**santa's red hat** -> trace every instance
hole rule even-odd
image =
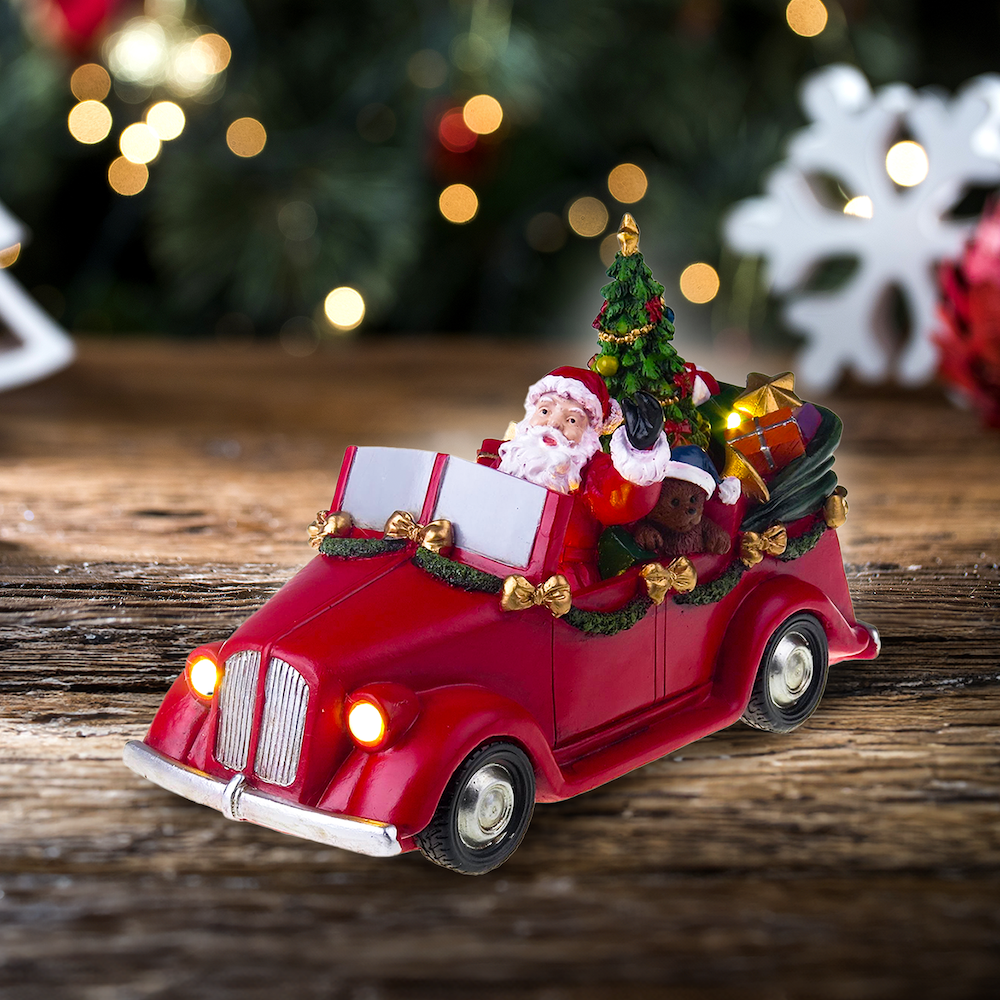
[[[623,422],[623,414],[617,401],[610,397],[603,376],[591,370],[564,365],[554,370],[530,386],[525,401],[525,414],[530,416],[543,396],[552,394],[572,399],[588,413],[592,427],[600,434],[609,434]]]

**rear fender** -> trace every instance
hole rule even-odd
[[[420,693],[420,715],[400,741],[381,753],[354,749],[334,777],[317,806],[321,809],[395,824],[402,838],[410,837],[428,825],[452,775],[475,748],[491,740],[503,740],[521,745],[535,768],[538,800],[551,798],[563,782],[549,746],[535,720],[517,703],[476,685],[455,685]]]
[[[868,649],[871,639],[867,629],[847,621],[835,604],[816,586],[791,576],[776,576],[762,582],[747,595],[730,622],[722,645],[714,690],[714,694],[728,703],[734,720],[742,713],[748,704],[756,674],[768,641],[781,623],[796,613],[808,612],[818,619],[827,635],[831,664],[862,654]]]

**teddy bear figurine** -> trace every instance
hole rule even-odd
[[[704,552],[722,554],[730,551],[732,540],[727,532],[704,514],[705,503],[718,488],[720,501],[728,505],[735,503],[740,494],[739,480],[732,476],[721,480],[711,460],[703,450],[695,446],[682,446],[672,450],[666,478],[662,482],[659,500],[653,510],[634,526],[633,537],[638,545],[661,556],[673,557]]]

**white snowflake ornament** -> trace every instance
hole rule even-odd
[[[772,290],[790,296],[785,308],[786,321],[809,340],[796,368],[801,381],[820,391],[831,387],[845,368],[872,383],[894,376],[904,384],[917,385],[933,377],[938,357],[930,336],[936,324],[936,264],[959,254],[975,222],[948,218],[969,186],[1000,183],[1000,76],[986,75],[972,80],[951,101],[932,90],[917,91],[898,83],[873,93],[864,75],[853,66],[837,65],[822,69],[804,81],[801,102],[812,123],[791,137],[787,159],[768,176],[765,196],[740,202],[724,222],[725,239],[739,252],[765,256]],[[887,169],[887,153],[904,131],[926,152],[926,177],[909,187],[894,182]],[[799,291],[820,263],[845,256],[858,262],[850,279],[834,291]],[[894,286],[904,295],[912,324],[907,342],[900,350],[890,335],[886,304]],[[845,205],[829,204],[817,194],[819,177],[834,178],[851,197]]]
[[[0,351],[0,391],[41,379],[68,364],[74,356],[74,347],[68,336],[5,269],[0,269],[0,320],[13,334],[18,344],[10,349]],[[25,230],[0,202],[0,249],[6,249],[24,241]]]

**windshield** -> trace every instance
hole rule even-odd
[[[528,565],[547,495],[547,489],[498,471],[449,456],[438,494],[432,519],[445,518],[452,522],[457,547],[515,568],[524,568]]]
[[[351,466],[342,504],[343,509],[350,512],[358,527],[382,530],[391,514],[397,510],[407,510],[416,520],[423,506],[436,456],[433,452],[405,449],[372,447],[358,448]]]

